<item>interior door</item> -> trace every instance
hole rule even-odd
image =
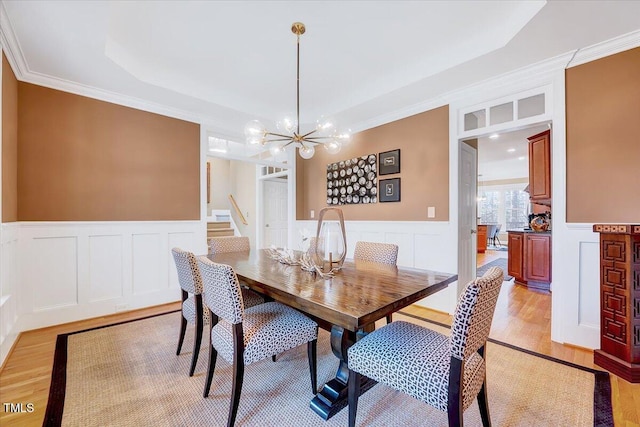
[[[459,157],[460,161],[459,172],[459,200],[458,259],[458,293],[470,281],[476,277],[477,227],[477,149],[464,142],[460,142],[460,153]]]
[[[264,211],[263,224],[263,247],[268,247],[272,246],[281,247],[286,247],[288,240],[288,190],[287,179],[270,179],[263,182],[264,188],[263,195]]]

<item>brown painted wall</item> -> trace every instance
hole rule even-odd
[[[141,220],[195,220],[200,218],[200,180],[199,125],[39,86],[20,82],[18,86],[18,220],[23,221],[118,221]]]
[[[566,73],[567,157],[567,221],[592,223],[599,222],[640,222],[640,47],[568,69]]]
[[[6,58],[3,53],[2,58],[2,222],[16,222],[18,217],[17,186],[17,155],[18,133],[18,82]]]
[[[317,148],[315,156],[309,160],[297,159],[297,219],[310,219],[310,209],[315,210],[316,218],[320,209],[326,206],[326,165],[334,162],[364,155],[397,149],[401,149],[401,170],[400,174],[378,176],[378,180],[397,177],[401,177],[401,201],[392,203],[378,203],[371,205],[341,205],[346,220],[378,220],[411,221],[426,220],[447,221],[449,217],[449,109],[447,105],[439,108],[355,134],[351,143],[335,155],[329,155],[323,148]],[[434,206],[436,210],[436,218],[427,219],[427,206]]]

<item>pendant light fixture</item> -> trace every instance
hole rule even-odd
[[[310,159],[315,153],[315,146],[322,145],[331,155],[339,152],[343,144],[349,141],[351,137],[350,133],[338,131],[335,121],[328,117],[321,117],[316,123],[316,128],[301,134],[300,127],[300,37],[306,30],[303,23],[295,22],[290,29],[297,37],[297,63],[296,118],[284,118],[276,123],[277,132],[268,131],[264,125],[258,120],[252,120],[245,125],[244,131],[247,144],[267,146],[273,156],[283,151],[289,147],[297,147],[300,155],[303,159]]]

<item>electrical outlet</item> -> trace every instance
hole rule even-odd
[[[310,210],[310,218],[313,219],[315,218],[315,210]]]
[[[435,218],[435,207],[428,207],[427,217],[430,218]]]

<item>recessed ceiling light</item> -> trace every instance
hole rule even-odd
[[[524,160],[525,158],[525,156],[522,156],[518,157],[518,160]]]
[[[516,149],[514,148],[509,148],[507,151],[507,152],[512,153],[516,151]]]
[[[495,139],[499,138],[499,135],[497,134],[493,134],[488,137],[491,139]]]

